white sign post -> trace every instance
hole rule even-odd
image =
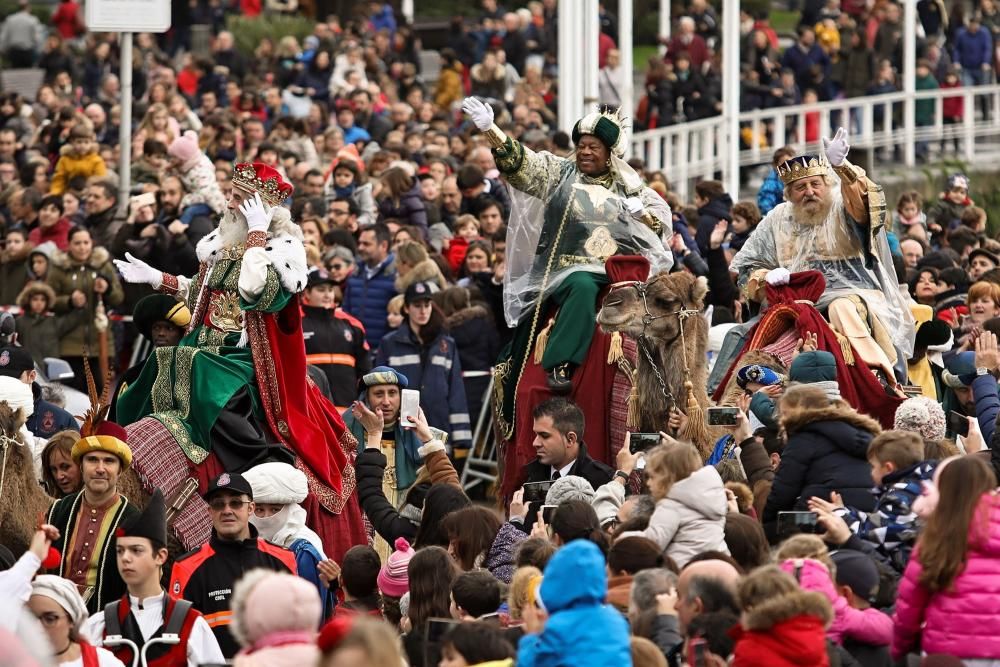
[[[84,17],[89,31],[96,32],[116,32],[121,34],[120,51],[121,117],[120,124],[119,199],[118,203],[120,210],[127,211],[131,177],[132,78],[133,68],[133,32],[165,33],[171,26],[171,14],[170,3],[165,0],[87,0]]]

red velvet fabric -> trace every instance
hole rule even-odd
[[[843,399],[858,411],[872,416],[886,428],[892,428],[896,409],[903,399],[887,395],[881,384],[855,353],[856,364],[846,365],[838,339],[827,322],[813,305],[824,292],[826,285],[823,275],[817,271],[806,271],[792,274],[788,285],[766,287],[769,307],[760,320],[748,333],[746,346],[736,358],[713,396],[714,400],[720,400],[733,372],[746,352],[759,349],[771,341],[791,324],[803,339],[808,332],[817,334],[818,349],[830,352],[835,358],[840,392]]]

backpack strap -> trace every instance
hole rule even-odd
[[[169,617],[163,627],[162,634],[175,634],[180,635],[182,629],[189,610],[193,607],[191,601],[181,599],[174,602],[174,606]]]
[[[121,635],[122,632],[118,614],[118,606],[121,600],[116,600],[105,605],[104,610],[105,632],[105,636],[114,635]]]

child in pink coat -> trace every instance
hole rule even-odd
[[[834,608],[834,619],[827,631],[827,637],[836,644],[841,644],[846,639],[877,646],[885,646],[890,644],[892,637],[892,618],[874,607],[862,610],[852,607],[846,599],[838,593],[827,566],[818,560],[810,558],[796,558],[782,561],[778,566],[797,579],[801,588],[823,594]]]
[[[963,456],[951,460],[935,477],[938,499],[930,514],[898,587],[891,653],[894,660],[915,652],[948,654],[962,659],[966,665],[988,664],[1000,658],[1000,499],[995,490],[996,482],[994,474],[988,463],[976,456]]]

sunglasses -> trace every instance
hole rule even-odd
[[[224,511],[227,507],[232,510],[236,511],[240,510],[243,506],[252,502],[234,498],[232,499],[217,498],[211,500],[208,504],[211,510],[217,512]]]

